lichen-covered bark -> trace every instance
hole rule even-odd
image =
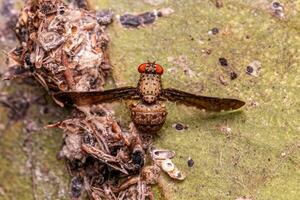
[[[175,12],[166,18],[162,18],[149,27],[131,30],[122,28],[116,21],[109,29],[111,39],[110,56],[113,67],[113,76],[118,86],[135,85],[138,78],[137,67],[140,63],[150,60],[155,60],[165,68],[163,79],[165,87],[172,87],[200,94],[224,97],[235,97],[246,101],[248,105],[240,112],[225,114],[212,114],[202,113],[195,109],[168,103],[168,114],[167,122],[156,139],[157,146],[176,151],[175,163],[179,168],[187,173],[187,179],[181,183],[175,182],[164,176],[163,189],[157,188],[157,197],[162,190],[166,199],[236,199],[246,197],[253,199],[298,199],[300,174],[299,131],[299,73],[300,54],[299,25],[299,1],[280,1],[284,6],[285,19],[280,19],[270,11],[271,1],[241,1],[235,0],[223,1],[223,7],[217,8],[214,0],[208,1],[181,0],[171,1],[155,1],[160,3],[154,5],[149,3],[153,1],[91,1],[95,8],[112,8],[117,15],[127,12],[141,12],[170,6]],[[39,105],[32,105],[28,111],[29,118],[37,124],[38,130],[28,135],[23,129],[28,122],[19,121],[8,124],[7,109],[0,106],[0,199],[69,199],[68,177],[64,164],[56,159],[56,154],[59,150],[62,140],[60,131],[41,129],[50,121],[56,121],[63,118],[52,113],[40,115]],[[16,89],[42,94],[43,90],[17,84],[7,87],[1,82],[1,92],[12,92]],[[116,114],[123,124],[130,120],[124,104],[116,105]],[[254,61],[259,61],[262,66],[256,77],[246,74],[247,66]],[[188,125],[188,129],[178,132],[171,126],[178,122]],[[228,66],[221,66],[218,60],[223,57],[227,59]],[[194,161],[193,167],[189,168],[186,162],[190,156]],[[215,35],[210,32],[214,27],[220,31]],[[1,73],[5,67],[4,59],[1,59]],[[2,41],[1,46],[8,50],[7,43]],[[232,80],[232,72],[237,73],[237,78]]]
[[[163,18],[150,27],[132,30],[122,29],[117,23],[110,29],[112,42],[111,56],[115,77],[118,85],[134,85],[138,78],[137,65],[147,60],[154,60],[166,68],[163,77],[164,87],[172,87],[200,94],[224,97],[236,97],[246,101],[248,105],[240,112],[229,114],[204,114],[195,109],[168,103],[168,114],[167,122],[156,141],[157,146],[177,151],[176,164],[187,173],[187,179],[181,184],[166,178],[165,193],[169,199],[237,199],[241,197],[248,197],[252,199],[297,199],[300,194],[297,190],[299,178],[299,141],[299,103],[298,99],[299,89],[299,41],[299,1],[279,1],[284,7],[285,19],[280,19],[272,14],[271,1],[223,1],[223,7],[217,8],[214,1],[168,1],[156,6],[134,1],[122,1],[112,5],[118,13],[129,12],[140,12],[148,9],[171,7],[175,12],[167,18]],[[254,61],[259,61],[262,65],[257,77],[246,74],[247,66]],[[184,131],[177,131],[171,126],[177,122],[181,122],[190,126]],[[228,60],[228,66],[221,66],[218,61],[222,56]],[[190,156],[194,161],[194,166],[190,169],[186,163]],[[216,35],[209,33],[215,26],[220,31]],[[237,73],[237,79],[231,80],[231,72]],[[126,113],[122,107],[120,114],[125,119]]]

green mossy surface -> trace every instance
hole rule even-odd
[[[300,75],[299,71],[300,57],[300,13],[300,0],[284,1],[286,20],[280,20],[271,14],[269,8],[271,1],[242,1],[232,0],[224,1],[223,8],[216,8],[214,1],[178,0],[174,1],[166,0],[160,5],[154,6],[142,1],[117,1],[109,0],[101,1],[93,0],[92,4],[97,8],[112,8],[116,15],[128,12],[136,13],[167,7],[174,9],[174,13],[167,17],[159,18],[153,25],[136,29],[124,29],[115,21],[109,28],[111,40],[110,47],[110,56],[113,67],[113,76],[117,86],[135,85],[139,77],[137,70],[138,65],[148,60],[155,61],[165,67],[163,78],[164,87],[172,87],[195,93],[213,96],[238,98],[247,102],[246,106],[240,112],[216,114],[203,113],[193,108],[167,103],[169,114],[165,125],[156,139],[156,146],[176,151],[175,164],[188,175],[184,182],[176,182],[164,176],[164,190],[154,189],[157,197],[163,195],[158,193],[162,190],[166,199],[213,199],[232,200],[243,197],[259,200],[280,199],[298,200],[300,195],[299,187],[300,179],[300,113],[299,93]],[[33,188],[32,173],[27,171],[28,155],[23,149],[24,139],[28,138],[22,134],[22,123],[16,122],[0,131],[0,186],[5,193],[0,194],[0,199],[34,199],[35,192],[37,199],[68,199],[68,185],[69,179],[63,162],[57,161],[55,156],[61,145],[61,132],[54,130],[41,130],[31,135],[35,169],[50,169],[51,175],[41,177],[53,177],[39,180],[37,188]],[[32,108],[28,112],[31,118],[43,126],[56,119],[52,116],[40,116],[37,109]],[[261,69],[257,77],[246,74],[246,67],[254,60],[261,62]],[[122,122],[129,122],[128,111],[123,104],[117,104],[116,115]],[[171,126],[178,122],[188,125],[188,130],[178,132]],[[0,107],[1,124],[6,124],[6,109]],[[226,57],[230,66],[222,67],[218,62],[219,57]],[[187,167],[187,161],[190,156],[196,162],[192,168]],[[209,35],[208,31],[215,27],[221,31],[216,35]],[[238,76],[235,80],[230,80],[229,73],[234,70]],[[186,75],[182,66],[188,67],[193,75]],[[220,74],[228,84],[224,86],[219,80]]]
[[[160,18],[151,26],[132,30],[124,29],[116,23],[109,29],[112,42],[110,53],[117,85],[135,85],[138,79],[137,66],[147,60],[159,62],[166,69],[163,78],[164,87],[171,87],[205,95],[240,98],[248,103],[240,112],[224,114],[212,114],[202,113],[193,108],[167,103],[169,115],[166,123],[156,140],[156,146],[176,151],[177,155],[175,162],[180,169],[188,174],[184,182],[179,183],[166,178],[165,195],[168,199],[236,199],[240,197],[248,197],[254,199],[298,199],[300,194],[298,189],[300,180],[300,159],[299,149],[300,139],[299,82],[299,51],[300,47],[299,26],[299,1],[284,1],[286,20],[281,20],[271,15],[269,7],[271,1],[223,1],[224,5],[221,9],[216,8],[213,1],[167,1],[155,7],[140,1],[106,1],[105,6],[112,8],[118,14],[129,12],[137,13],[170,6],[175,12],[168,17]],[[246,66],[256,60],[262,64],[258,77],[246,75]],[[171,126],[178,122],[186,124],[190,128],[180,133]],[[181,63],[175,62],[181,59],[192,72],[192,77],[185,74]],[[223,67],[217,62],[220,57],[228,59],[229,67]],[[122,119],[127,119],[127,111],[123,106],[118,113]],[[216,35],[209,35],[208,31],[216,26],[220,32]],[[196,162],[192,168],[187,167],[187,161],[190,156]],[[228,74],[234,70],[238,75],[237,79],[231,81]],[[219,79],[221,74],[229,84],[224,86]],[[232,132],[223,131],[228,127]],[[211,51],[209,55],[204,52]]]

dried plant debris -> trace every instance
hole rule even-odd
[[[100,161],[115,170],[127,175],[131,172],[136,172],[143,166],[138,166],[135,164],[139,164],[143,165],[144,162],[135,163],[134,160],[130,160],[134,152],[133,150],[139,146],[139,140],[131,135],[122,131],[116,121],[112,117],[108,112],[105,116],[93,115],[89,113],[88,117],[78,117],[65,120],[54,125],[64,130],[65,136],[63,148],[59,155],[62,158],[66,158],[71,161],[75,160],[83,162],[90,156]],[[140,146],[141,157],[143,157],[142,149]],[[100,106],[99,109],[103,109]]]
[[[111,22],[112,14],[109,12],[103,12],[89,11],[81,9],[71,8],[58,0],[46,0],[42,1],[28,1],[25,7],[20,14],[16,28],[16,33],[21,45],[9,53],[10,62],[13,68],[17,70],[6,75],[5,79],[12,79],[21,76],[22,72],[31,74],[48,90],[59,91],[66,91],[71,90],[80,91],[101,90],[104,83],[104,77],[110,67],[108,59],[107,47],[109,40],[107,33],[105,31],[106,25]]]
[[[173,13],[174,11],[173,9],[169,8],[164,8],[158,11],[156,10],[139,14],[131,14],[127,13],[121,16],[117,16],[122,26],[128,28],[135,28],[152,24],[156,21],[158,17],[162,17],[167,16]]]
[[[68,119],[49,126],[50,127],[58,127],[64,130],[64,143],[58,157],[66,159],[70,172],[73,176],[71,183],[72,198],[78,198],[82,193],[82,187],[87,191],[91,199],[137,199],[142,200],[148,198],[153,199],[153,195],[151,191],[151,185],[156,184],[160,173],[160,169],[157,164],[150,166],[144,166],[146,159],[145,150],[133,124],[128,132],[122,130],[109,111],[102,106],[98,105],[91,108],[80,108],[83,112],[76,111],[73,118]],[[154,158],[162,160],[173,156],[166,156],[164,152],[156,151],[160,153]],[[94,113],[102,113],[102,116]],[[145,148],[150,148],[146,145]]]

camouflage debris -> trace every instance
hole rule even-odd
[[[139,14],[129,14],[127,13],[121,16],[117,16],[118,19],[123,27],[128,28],[136,28],[141,26],[145,26],[151,24],[152,24],[156,21],[158,17],[162,17],[167,16],[173,13],[174,11],[173,9],[169,8],[164,8],[160,10],[159,11],[155,10],[154,11],[146,12]]]
[[[106,25],[111,22],[111,14],[106,12],[98,14],[94,11],[87,11],[87,10],[71,8],[65,4],[58,0],[35,2],[37,1],[28,1],[21,13],[16,28],[17,36],[21,45],[9,53],[10,63],[17,69],[23,68],[10,74],[7,78],[12,79],[24,73],[29,73],[35,77],[47,90],[54,91],[60,90],[62,91],[73,90],[78,91],[101,90],[104,83],[104,77],[107,71],[109,65],[107,51],[107,46],[109,39],[105,31]],[[107,14],[107,19],[103,20]]]

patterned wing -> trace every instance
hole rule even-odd
[[[166,88],[168,89],[163,89],[162,93],[162,97],[167,99],[171,101],[181,103],[190,106],[194,106],[200,109],[203,109],[209,111],[213,111],[218,112],[224,110],[224,111],[233,110],[237,109],[241,107],[245,104],[245,102],[235,99],[222,98],[212,97],[202,96],[189,93],[174,89],[170,88]]]
[[[79,92],[59,92],[54,94],[53,97],[58,101],[63,103],[64,104],[75,104],[80,106],[93,104],[110,102],[117,101],[123,99],[129,99],[134,98],[137,94],[137,89],[134,87],[120,87],[122,88],[118,88],[109,90],[101,91]]]

